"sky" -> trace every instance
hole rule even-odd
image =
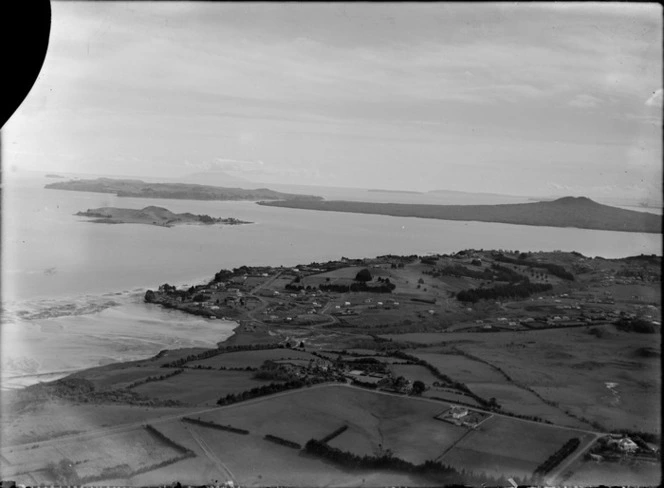
[[[176,178],[201,171],[220,171],[256,182],[428,191],[439,189],[524,195],[558,195],[613,196],[661,200],[662,185],[662,7],[656,4],[530,3],[340,3],[52,2],[51,36],[44,66],[30,94],[2,131],[4,169]]]

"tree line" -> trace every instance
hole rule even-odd
[[[319,442],[326,443],[337,437],[348,429],[348,425],[342,425],[342,426],[332,432],[319,440]]]
[[[558,465],[573,452],[575,451],[580,444],[580,440],[577,438],[570,438],[565,444],[542,463],[534,470],[534,475],[545,475]]]
[[[159,376],[150,376],[150,377],[135,381],[126,387],[128,389],[132,389],[140,385],[152,382],[164,380],[171,377],[175,376],[184,372],[184,369],[178,369],[170,373],[163,374]]]
[[[390,451],[378,456],[366,455],[362,456],[330,446],[324,442],[311,438],[305,445],[305,452],[321,458],[326,459],[346,468],[368,470],[385,470],[420,475],[438,483],[451,484],[459,484],[470,483],[474,485],[487,484],[494,486],[505,486],[508,482],[502,478],[496,478],[463,470],[459,471],[452,467],[432,460],[428,460],[421,464],[415,464],[396,457]]]
[[[218,399],[217,404],[221,406],[228,405],[243,401],[284,391],[301,388],[321,383],[335,381],[330,379],[313,377],[314,378],[300,379],[294,380],[282,383],[272,383],[253,388],[236,394],[230,393],[225,396]]]
[[[181,420],[184,422],[192,423],[193,424],[214,429],[226,431],[239,434],[246,435],[250,433],[248,430],[239,428],[233,427],[229,425],[223,425],[210,421],[205,421],[200,419],[196,419],[187,417],[183,417]]]
[[[551,290],[553,288],[551,284],[536,284],[528,282],[506,285],[500,285],[489,288],[479,288],[463,290],[459,291],[456,296],[457,300],[465,302],[475,303],[480,300],[498,300],[504,298],[527,298],[533,294]]]
[[[298,443],[270,434],[265,434],[264,439],[280,445],[300,450],[302,446]]]

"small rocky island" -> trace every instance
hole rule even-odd
[[[186,213],[176,214],[162,207],[153,206],[149,206],[142,209],[132,209],[109,207],[104,207],[78,212],[74,215],[79,216],[93,218],[92,223],[106,223],[110,224],[131,223],[154,225],[165,227],[170,227],[181,224],[195,224],[212,225],[216,224],[231,225],[249,224],[253,222],[244,221],[234,218],[217,218],[206,215],[197,215],[190,213]]]

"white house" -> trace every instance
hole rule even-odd
[[[451,414],[454,419],[460,419],[468,415],[469,413],[468,409],[459,407],[453,407],[451,410]]]
[[[618,447],[623,451],[628,452],[634,452],[638,449],[638,445],[628,437],[626,437],[621,439],[618,443]]]

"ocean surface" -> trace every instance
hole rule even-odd
[[[2,388],[17,387],[63,376],[70,371],[111,362],[150,356],[167,347],[211,346],[229,336],[236,323],[204,319],[144,304],[141,300],[145,290],[162,284],[189,285],[210,280],[218,269],[252,265],[291,265],[349,257],[368,257],[386,254],[447,253],[469,248],[525,250],[574,250],[588,256],[619,257],[638,254],[662,254],[661,235],[469,222],[448,221],[263,207],[251,202],[216,202],[126,198],[103,194],[44,189],[45,184],[59,180],[42,177],[4,179],[2,215]],[[254,225],[226,226],[205,226],[191,225],[168,228],[135,224],[96,224],[72,215],[79,211],[104,206],[140,208],[150,205],[162,206],[174,212],[187,212],[252,221]],[[420,202],[448,204],[470,203],[466,194],[414,195],[320,188],[315,192],[323,197],[379,201]],[[520,203],[528,200],[518,197],[486,196],[474,203]]]

